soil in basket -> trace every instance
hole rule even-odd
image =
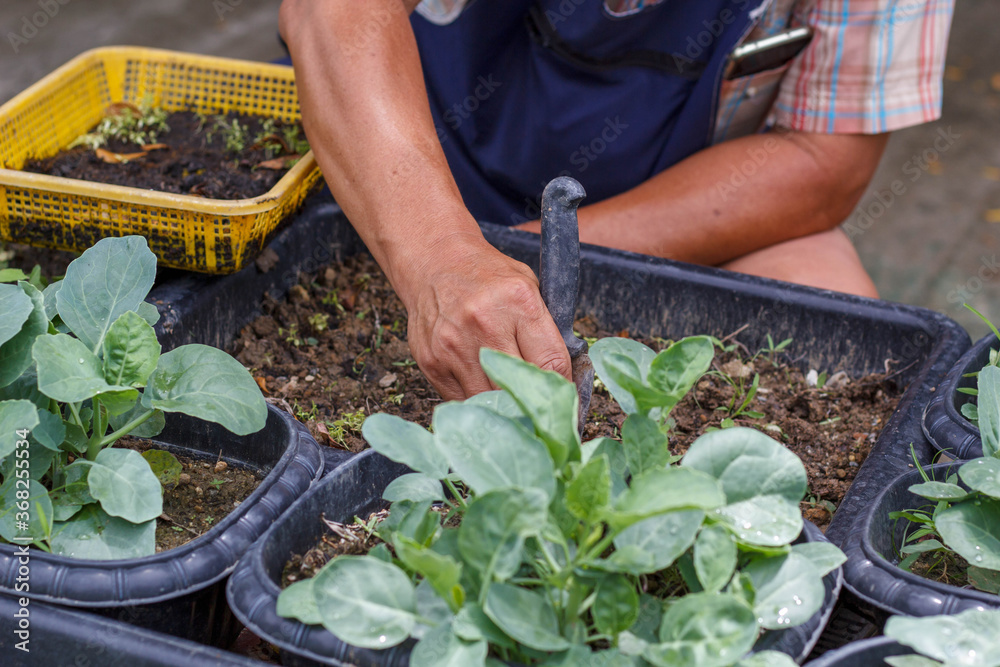
[[[168,131],[157,134],[155,148],[114,140],[102,147],[104,153],[81,146],[61,152],[52,157],[28,160],[22,169],[28,172],[221,200],[234,200],[257,197],[266,193],[277,183],[294,161],[290,156],[294,148],[273,139],[258,143],[257,137],[281,134],[281,124],[275,134],[262,131],[262,118],[232,113],[217,118],[232,127],[234,120],[246,128],[240,151],[226,147],[226,132],[216,126],[216,116],[200,117],[191,112],[173,112],[167,117]],[[120,163],[106,153],[133,157]]]
[[[185,456],[176,456],[183,468],[178,483],[164,488],[163,503],[163,513],[157,521],[156,538],[156,551],[159,552],[181,546],[207,532],[234,510],[257,488],[261,481],[252,471],[212,458],[196,459]],[[117,446],[142,452],[155,448],[150,441],[124,437]]]
[[[320,442],[358,452],[366,446],[358,431],[365,416],[384,411],[429,426],[433,409],[441,400],[413,362],[406,340],[406,312],[373,259],[359,255],[300,278],[285,301],[264,300],[264,315],[243,329],[230,351],[251,371],[271,401],[285,407],[307,425]],[[714,369],[671,414],[678,423],[671,441],[674,453],[683,453],[691,442],[710,427],[718,427],[728,412],[716,409],[730,404],[735,389],[719,375],[740,378],[747,388],[756,372],[760,374],[760,390],[749,409],[765,413],[764,419],[736,418],[736,424],[757,428],[780,441],[803,460],[809,477],[809,495],[802,507],[806,517],[822,528],[830,522],[830,511],[838,505],[902,393],[890,374],[854,379],[833,375],[821,389],[808,384],[803,373],[794,366],[795,341],[786,350],[793,360],[789,365],[741,348],[717,355]],[[602,388],[595,391],[584,439],[617,435],[625,416]],[[576,321],[576,330],[586,336],[625,335],[629,332],[606,332],[590,318]],[[642,339],[657,351],[669,343],[661,339]]]

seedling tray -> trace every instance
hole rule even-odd
[[[979,428],[961,414],[961,407],[966,403],[975,402],[977,398],[959,391],[959,389],[974,389],[977,385],[977,378],[965,376],[980,371],[988,362],[991,349],[997,349],[1000,344],[994,335],[990,334],[980,340],[965,353],[949,372],[926,407],[923,417],[923,430],[929,442],[936,448],[957,459],[971,459],[983,456]]]
[[[222,201],[18,171],[28,158],[51,157],[99,122],[110,104],[118,102],[142,103],[146,100],[168,111],[190,110],[210,114],[234,112],[296,122],[300,116],[293,70],[284,66],[133,47],[108,47],[85,52],[0,107],[0,239],[81,252],[104,236],[144,235],[162,266],[216,274],[235,273],[260,251],[281,221],[296,209],[321,175],[311,151],[293,166],[268,193],[252,199]]]

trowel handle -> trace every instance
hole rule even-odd
[[[573,324],[579,287],[580,252],[577,207],[586,194],[581,184],[573,178],[563,176],[550,181],[543,191],[541,209],[540,289],[544,301],[557,326],[572,358],[587,350],[586,342],[573,334]]]

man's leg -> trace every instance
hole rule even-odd
[[[720,265],[723,269],[852,294],[878,298],[877,289],[865,270],[853,245],[845,233],[839,228],[776,244]]]

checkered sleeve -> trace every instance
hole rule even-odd
[[[782,82],[773,110],[773,120],[777,125],[800,131],[824,133],[881,133],[938,119],[941,113],[942,79],[954,0],[810,0],[796,8],[796,19],[814,29],[814,38],[808,47],[795,59]]]

